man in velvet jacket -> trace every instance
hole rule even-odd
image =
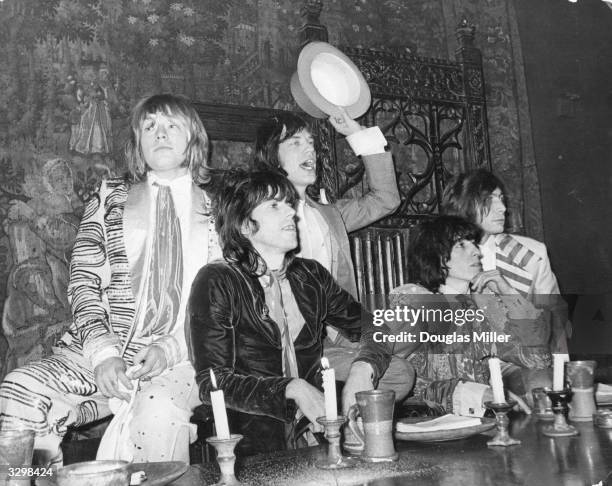
[[[202,268],[194,281],[190,301],[190,348],[202,402],[210,403],[211,382],[210,369],[214,372],[219,388],[223,390],[230,417],[230,432],[243,434],[244,438],[239,447],[244,454],[283,449],[287,446],[286,433],[303,415],[316,427],[316,418],[325,414],[320,369],[326,325],[333,325],[353,341],[361,339],[361,347],[344,388],[345,405],[355,400],[354,392],[373,388],[388,366],[390,354],[386,347],[373,341],[373,331],[372,318],[349,293],[338,285],[328,271],[316,261],[293,257],[292,252],[298,246],[295,204],[299,197],[291,183],[279,173],[262,171],[240,176],[226,184],[217,201],[216,223],[225,262],[209,264]]]
[[[318,156],[317,140],[313,135],[312,128],[304,118],[292,113],[281,113],[266,120],[258,129],[254,164],[257,169],[274,170],[285,174],[298,193],[300,199],[296,205],[299,242],[299,257],[314,259],[330,272],[339,285],[357,299],[359,299],[349,241],[347,233],[361,229],[395,211],[401,202],[397,186],[391,152],[385,151],[387,141],[378,126],[366,128],[353,120],[343,108],[338,108],[338,112],[328,119],[337,132],[345,136],[347,142],[357,156],[363,161],[368,188],[360,197],[338,199],[329,205],[323,192],[315,201],[313,191],[321,163]],[[325,346],[326,356],[335,370],[337,380],[344,381],[358,352],[357,343],[352,343],[330,326]],[[406,360],[394,356],[386,373],[381,379],[380,388],[396,391],[396,400],[402,400],[409,392],[413,383],[414,371]]]

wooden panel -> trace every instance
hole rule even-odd
[[[211,140],[222,140],[246,142],[255,142],[257,129],[266,119],[283,112],[278,110],[240,105],[218,104],[198,102],[193,102],[194,105],[206,129]]]

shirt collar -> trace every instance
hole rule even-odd
[[[147,183],[151,186],[156,183],[158,185],[163,185],[168,186],[172,189],[182,188],[186,185],[190,185],[192,181],[190,172],[187,170],[185,174],[179,176],[171,180],[164,179],[159,177],[154,171],[149,171],[147,174]]]
[[[494,250],[497,242],[497,237],[500,235],[489,235],[484,243],[483,242],[480,246],[485,248]]]
[[[267,288],[271,286],[274,281],[280,282],[286,279],[287,263],[286,260],[280,269],[276,270],[272,270],[268,269],[265,274],[259,277],[259,281],[263,288]]]

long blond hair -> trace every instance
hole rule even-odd
[[[184,165],[189,167],[194,182],[201,184],[208,182],[210,178],[208,162],[208,153],[209,143],[208,136],[200,118],[190,100],[183,96],[164,93],[144,98],[137,103],[133,109],[130,122],[131,132],[125,147],[125,156],[130,178],[134,181],[139,181],[143,180],[149,168],[143,156],[141,148],[141,135],[143,122],[148,115],[158,113],[183,119],[189,132],[189,137]]]

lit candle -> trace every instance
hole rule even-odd
[[[504,403],[506,402],[504,393],[502,377],[499,358],[493,357],[488,360],[490,375],[490,381],[493,393],[493,403]]]
[[[569,360],[569,355],[565,354],[553,354],[553,390],[555,391],[564,390],[564,372],[565,362]]]
[[[210,394],[217,436],[220,439],[230,439],[230,434],[223,391],[217,389],[217,384],[215,376],[212,369],[210,369],[211,384],[214,390]]]
[[[329,362],[327,358],[323,357],[321,360],[324,393],[325,405],[325,414],[327,420],[337,420],[337,402],[336,393],[335,370],[329,367]]]

